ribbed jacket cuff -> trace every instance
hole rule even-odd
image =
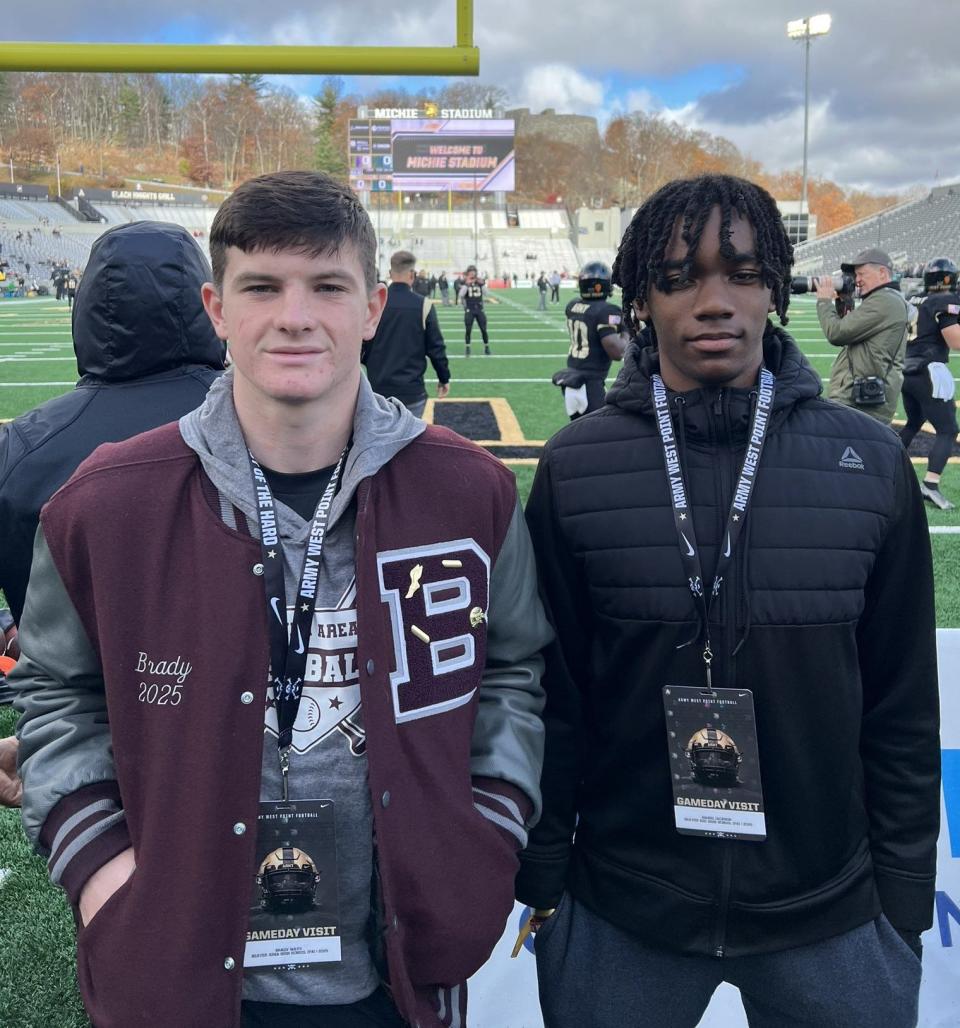
[[[882,868],[874,866],[874,874],[883,912],[892,925],[901,932],[922,932],[930,928],[933,922],[933,913],[935,893],[935,882],[933,878],[912,879],[888,872]]]
[[[83,788],[60,800],[51,811],[43,825],[39,840],[42,848],[49,852],[48,865],[51,880],[63,888],[75,908],[84,885],[97,870],[131,845],[117,783],[113,781],[104,781]]]
[[[535,909],[549,909],[557,906],[564,893],[569,862],[569,850],[565,850],[563,857],[549,857],[535,856],[528,850],[520,856],[520,866],[515,885],[515,895],[518,901]]]
[[[526,824],[533,811],[533,803],[522,790],[502,780],[476,775],[472,780],[474,807],[492,823],[515,849],[521,849],[527,845]]]

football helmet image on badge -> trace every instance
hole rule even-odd
[[[706,727],[694,733],[689,740],[685,753],[689,761],[694,779],[701,784],[717,786],[734,786],[739,784],[738,770],[742,760],[742,755],[733,739],[723,731],[710,727]]]
[[[611,267],[600,261],[593,261],[585,264],[578,275],[578,287],[581,298],[585,300],[604,299],[610,296],[613,290]]]
[[[320,877],[312,858],[303,851],[288,845],[284,845],[268,854],[260,865],[256,878],[260,891],[260,905],[263,910],[275,914],[287,914],[304,913],[314,908],[315,894]]]

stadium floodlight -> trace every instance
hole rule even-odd
[[[0,71],[97,72],[248,74],[440,75],[475,76],[479,75],[479,51],[473,44],[473,0],[456,0],[456,46],[391,47],[271,46],[230,45],[63,43],[57,42],[0,42]]]
[[[808,36],[814,37],[827,34],[830,30],[832,22],[831,14],[821,14],[808,18],[795,20],[788,22],[787,31],[789,37],[795,39],[802,39]]]
[[[802,189],[798,223],[798,237],[805,211],[809,227],[809,213],[807,209],[808,145],[809,105],[809,77],[810,47],[812,39],[829,33],[832,22],[831,14],[820,14],[806,18],[794,20],[787,23],[787,34],[789,38],[804,42],[805,52],[804,83],[804,121],[803,144]]]

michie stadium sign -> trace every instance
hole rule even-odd
[[[358,108],[358,117],[349,121],[348,150],[351,186],[358,192],[420,191],[425,192],[511,192],[515,187],[514,120],[493,117],[493,111],[482,109],[450,109],[428,104],[422,108]]]
[[[371,108],[361,105],[357,110],[357,119],[406,119],[411,120],[426,119],[487,120],[496,118],[493,109],[461,108],[440,108],[435,104],[427,103],[421,108]]]

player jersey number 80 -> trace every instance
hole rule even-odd
[[[389,608],[395,656],[394,668],[390,676],[395,718],[398,723],[446,712],[469,702],[476,689],[477,676],[473,669],[485,654],[486,613],[489,594],[490,558],[473,539],[463,539],[419,547],[386,551],[377,555],[381,599]]]

